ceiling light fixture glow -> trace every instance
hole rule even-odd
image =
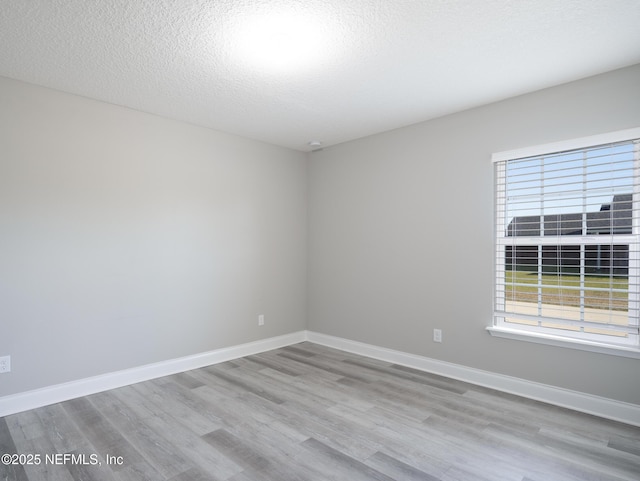
[[[329,40],[322,22],[317,15],[310,12],[291,10],[284,10],[276,12],[259,12],[245,17],[237,26],[237,32],[235,45],[239,58],[250,68],[278,74],[307,70],[317,64],[329,49]]]

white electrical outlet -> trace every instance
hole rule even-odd
[[[261,315],[258,316],[258,326],[263,326],[265,321],[265,316],[261,314]]]
[[[0,357],[0,373],[7,373],[11,371],[11,367],[10,356],[2,356],[4,357]]]
[[[436,342],[441,343],[442,341],[442,330],[440,329],[434,329],[433,332],[433,341]]]

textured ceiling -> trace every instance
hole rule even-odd
[[[331,145],[513,96],[630,65],[640,62],[640,0],[169,0],[0,0],[0,75],[301,150],[309,150],[308,141],[317,139]]]

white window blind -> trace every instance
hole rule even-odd
[[[640,143],[637,139],[527,157],[502,160],[495,163],[496,189],[496,274],[494,324],[501,327],[613,344],[638,346],[640,299]]]

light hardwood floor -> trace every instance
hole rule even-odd
[[[40,454],[40,465],[0,466],[0,480],[173,480],[285,481],[290,480],[458,480],[569,481],[640,480],[640,428],[633,427],[391,364],[308,343],[301,344],[0,418],[0,453]]]

